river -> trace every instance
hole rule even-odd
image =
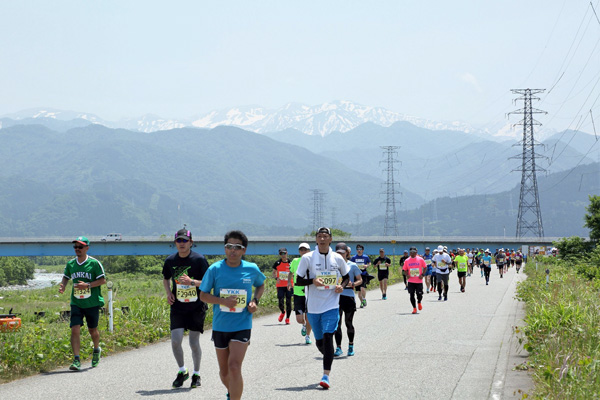
[[[60,282],[63,276],[63,273],[49,273],[44,270],[40,269],[34,269],[34,278],[27,280],[27,285],[14,285],[12,286],[0,287],[0,290],[23,290],[40,289],[44,288],[49,287]]]

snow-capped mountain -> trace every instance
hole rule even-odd
[[[366,106],[347,101],[337,101],[314,106],[295,103],[290,103],[278,109],[271,110],[260,107],[240,107],[211,112],[193,121],[192,125],[198,127],[211,128],[222,125],[236,126],[248,130],[260,133],[274,132],[292,128],[310,135],[317,135],[324,136],[335,131],[346,132],[366,122],[370,122],[387,127],[398,121],[407,121],[417,126],[435,130],[455,130],[471,132],[475,129],[467,124],[459,122],[447,123],[429,120],[390,111],[380,107]]]

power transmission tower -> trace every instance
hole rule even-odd
[[[398,235],[398,231],[396,213],[396,205],[398,202],[395,195],[398,193],[397,188],[400,184],[395,182],[394,176],[396,171],[395,164],[399,162],[397,158],[397,150],[400,146],[380,146],[384,151],[384,160],[379,163],[385,163],[386,167],[383,171],[387,173],[387,182],[385,183],[386,189],[384,193],[386,196],[386,210],[384,226],[384,236]]]
[[[525,237],[530,232],[533,236],[544,237],[536,174],[536,159],[535,146],[541,144],[534,139],[534,125],[541,126],[541,123],[533,119],[533,114],[547,114],[547,112],[532,107],[532,100],[541,100],[533,95],[546,91],[543,89],[511,89],[514,94],[522,95],[514,101],[524,100],[524,108],[508,113],[511,114],[523,114],[523,119],[515,125],[523,125],[523,140],[515,145],[522,145],[522,155],[513,157],[514,158],[521,158],[522,162],[521,166],[513,171],[522,171],[519,205],[516,233],[517,238]],[[545,171],[538,167],[537,170]]]
[[[313,211],[313,232],[323,226],[323,201],[325,193],[318,189],[311,190],[313,197],[312,195]]]

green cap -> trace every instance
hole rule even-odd
[[[80,236],[73,240],[72,243],[76,243],[77,242],[87,246],[89,246],[90,243],[88,238],[84,236]]]

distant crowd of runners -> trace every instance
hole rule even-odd
[[[242,365],[251,338],[252,315],[258,308],[265,289],[266,277],[256,264],[243,260],[249,241],[242,231],[230,231],[224,237],[225,258],[209,266],[204,256],[192,250],[192,232],[183,228],[173,235],[177,252],[166,258],[162,273],[166,299],[170,307],[171,347],[178,369],[172,388],[180,388],[191,375],[184,362],[183,344],[184,332],[188,331],[193,364],[190,387],[201,386],[200,367],[202,354],[199,337],[202,333],[208,304],[213,304],[212,337],[216,353],[220,378],[227,391],[227,399],[240,399],[243,391]],[[276,282],[279,310],[278,321],[289,325],[292,309],[306,344],[312,344],[311,334],[323,359],[323,374],[318,384],[326,390],[331,387],[330,374],[334,358],[343,355],[343,323],[348,342],[347,356],[354,356],[355,329],[353,322],[357,307],[354,293],[358,294],[360,308],[367,308],[366,287],[375,277],[369,274],[368,267],[375,267],[383,301],[387,299],[389,272],[394,266],[382,247],[379,251],[379,256],[372,261],[364,252],[364,246],[357,244],[355,256],[349,246],[342,242],[331,248],[333,238],[330,228],[323,227],[316,230],[314,251],[306,241],[298,246],[300,256],[290,261],[286,247],[279,249],[279,258],[272,268],[272,277]],[[517,274],[527,257],[518,250],[497,248],[493,254],[489,249],[458,249],[449,251],[446,246],[440,245],[432,251],[428,246],[420,256],[416,247],[411,247],[400,256],[399,269],[412,306],[412,314],[418,314],[423,308],[422,301],[425,293],[438,293],[438,301],[448,301],[449,275],[456,269],[460,292],[466,292],[467,278],[474,275],[475,268],[480,268],[480,275],[489,286],[492,265],[496,265],[501,279],[510,266],[515,266]],[[69,370],[80,371],[80,330],[85,319],[93,344],[92,368],[99,365],[101,352],[98,328],[99,312],[104,303],[100,288],[106,281],[102,263],[87,254],[90,243],[86,237],[81,236],[72,241],[76,257],[66,265],[59,292],[64,293],[69,279],[73,281],[71,296],[71,341],[74,358]]]

